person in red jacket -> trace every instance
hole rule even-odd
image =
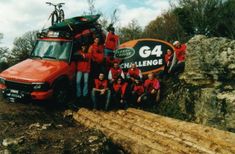
[[[79,59],[77,63],[77,75],[76,79],[77,85],[77,90],[76,95],[79,99],[82,96],[87,97],[88,95],[88,82],[89,76],[91,65],[91,54],[89,53],[87,53],[86,46],[84,45],[82,45],[81,50],[78,51]],[[81,91],[81,83],[82,75],[84,80],[83,87],[83,94]]]
[[[173,44],[175,52],[174,53],[173,64],[169,70],[168,72],[171,73],[180,73],[184,71],[185,63],[186,52],[187,46],[185,44],[181,44],[179,41],[175,41]]]
[[[127,104],[126,99],[126,90],[128,85],[121,76],[119,76],[112,85],[112,97],[115,102],[115,104],[117,104],[121,107],[125,107],[127,105],[126,102]]]
[[[160,83],[157,78],[156,79],[153,73],[149,73],[148,75],[148,79],[146,81],[145,79],[144,86],[144,87],[146,91],[146,95],[149,101],[149,102],[154,103],[155,101],[155,103],[159,102],[160,98]]]
[[[172,64],[173,56],[173,51],[169,49],[168,48],[167,52],[164,57],[165,66],[164,67],[164,75],[167,75],[168,74],[168,70],[169,70]]]
[[[131,68],[129,68],[127,74],[127,78],[131,84],[136,82],[134,81],[139,78],[141,81],[142,77],[142,73],[140,69],[136,67],[136,65],[137,64],[133,63],[131,64]]]
[[[92,61],[92,70],[93,76],[94,78],[98,77],[100,71],[101,72],[105,72],[104,55],[104,46],[100,44],[100,40],[99,37],[97,37],[94,39],[94,43],[90,46],[89,51],[90,55],[91,53]]]
[[[108,32],[109,30],[107,37],[106,36],[105,47],[105,56],[108,56],[113,53],[113,51],[117,49],[119,44],[119,36],[115,34],[115,30],[114,27],[109,27]]]
[[[92,95],[92,101],[94,105],[94,108],[97,108],[97,100],[101,100],[106,102],[105,106],[105,110],[108,110],[111,94],[111,92],[108,87],[108,80],[105,79],[104,74],[105,73],[100,73],[98,79],[95,79],[95,81],[94,88],[93,86],[91,97]]]
[[[106,68],[108,73],[109,71],[114,65],[114,63],[116,63],[120,64],[122,60],[117,58],[114,58],[113,54],[111,55],[106,57]]]
[[[144,105],[143,104],[147,99],[146,95],[145,94],[145,89],[143,84],[140,79],[141,78],[136,78],[134,83],[131,89],[132,90],[131,97],[131,102],[135,104],[136,104],[136,103],[140,105],[140,104]]]
[[[122,69],[120,68],[118,62],[114,62],[114,63],[113,67],[109,70],[108,78],[111,84],[120,76],[124,79],[125,76]]]

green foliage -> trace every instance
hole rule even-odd
[[[128,27],[124,27],[120,28],[118,33],[120,37],[120,42],[122,43],[130,40],[137,39],[141,38],[142,36],[143,31],[141,27],[136,20],[132,20],[127,26]]]
[[[184,31],[182,27],[179,23],[178,21],[178,17],[173,14],[172,12],[168,11],[149,23],[145,28],[144,31],[144,37],[154,38],[159,39],[170,41],[181,39],[181,40],[185,37],[184,35]]]
[[[144,37],[157,38],[169,41],[175,40],[179,40],[185,42],[190,38],[197,34],[202,34],[211,37],[215,36],[220,37],[227,37],[235,40],[235,30],[234,32],[235,26],[235,0],[178,0],[178,4],[174,6],[169,10],[165,13],[158,17],[147,25],[144,30]]]

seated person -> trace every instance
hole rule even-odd
[[[114,54],[109,54],[106,58],[106,67],[108,71],[113,67],[114,63],[116,63],[120,64],[122,60],[114,57]]]
[[[129,82],[130,84],[131,82],[131,84],[135,82],[135,79],[139,78],[141,81],[142,77],[142,74],[140,69],[136,67],[136,64],[132,63],[131,66],[131,68],[129,68],[127,74],[127,78]]]
[[[94,89],[93,87],[92,91],[92,95],[91,93],[92,99],[92,101],[94,105],[94,108],[97,108],[97,100],[100,100],[105,101],[105,110],[108,110],[110,100],[111,92],[108,88],[108,79],[107,81],[104,77],[104,73],[100,73],[98,79],[95,79]]]
[[[127,105],[126,102],[126,93],[127,85],[128,85],[120,75],[113,83],[112,86],[112,95],[113,99],[115,102],[116,105],[117,103],[119,107],[125,107]]]
[[[146,100],[148,98],[146,98],[144,86],[140,79],[141,78],[137,78],[134,83],[131,90],[132,90],[131,97],[131,101],[132,103],[143,104]]]
[[[160,84],[157,78],[156,79],[153,73],[149,73],[148,75],[148,79],[146,79],[144,83],[144,87],[146,91],[147,100],[148,99],[150,103],[158,103],[160,99]]]
[[[113,67],[109,70],[108,79],[111,85],[112,84],[113,84],[114,81],[117,80],[118,77],[120,76],[124,79],[125,76],[122,69],[120,68],[118,62],[114,62],[114,63]]]

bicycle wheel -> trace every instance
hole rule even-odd
[[[53,24],[58,23],[58,15],[56,11],[54,11],[53,13],[52,11],[51,18],[51,25],[55,25]]]
[[[64,21],[65,15],[63,10],[61,8],[60,12],[59,10],[60,22]]]

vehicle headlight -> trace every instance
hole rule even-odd
[[[0,84],[5,84],[5,78],[0,77]]]
[[[47,83],[33,83],[33,89],[37,91],[41,90],[39,91],[45,91],[49,89],[49,84]]]

